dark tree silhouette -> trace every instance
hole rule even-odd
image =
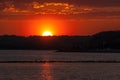
[[[120,49],[120,31],[107,31],[105,32],[101,32],[96,34],[92,36],[55,36],[49,37],[35,36],[31,36],[27,37],[11,35],[12,36],[8,35],[0,36],[0,49],[8,49],[21,50],[19,49],[26,50],[52,50],[69,51],[93,51],[100,50],[111,49],[109,50],[114,49]]]

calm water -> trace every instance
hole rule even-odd
[[[0,80],[120,80],[120,63],[0,63]],[[61,52],[57,53],[54,51],[13,51],[6,51],[2,50],[1,52],[0,50],[0,61],[30,61],[34,60],[47,61],[72,61],[91,60],[115,60],[119,61],[120,59],[120,54],[116,53],[106,53],[108,54],[100,53],[67,53]]]
[[[23,50],[0,50],[0,61],[90,61],[88,60],[93,61],[91,60],[95,61],[93,60],[102,61],[120,61],[120,53],[88,53],[72,52],[64,52],[48,51],[41,51],[37,50],[39,51],[35,50],[37,51]]]

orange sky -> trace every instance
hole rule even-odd
[[[90,35],[94,34],[98,32],[112,30],[120,30],[120,6],[118,2],[120,1],[116,0],[109,0],[109,6],[107,1],[102,1],[104,0],[98,1],[92,0],[88,2],[87,0],[83,1],[85,0],[77,1],[79,0],[73,1],[69,0],[57,0],[59,1],[53,0],[40,0],[42,1],[34,0],[30,0],[30,2],[29,3],[24,1],[14,0],[13,1],[7,0],[3,1],[1,0],[0,3],[0,35],[20,35],[24,36],[37,35],[43,35],[41,34],[45,31],[50,31],[54,34],[52,35]],[[100,3],[105,3],[103,4],[98,4]]]
[[[37,35],[43,35],[41,34],[45,31],[50,31],[54,34],[52,35],[90,35],[94,34],[98,32],[110,30],[120,30],[120,25],[119,27],[120,23],[119,24],[120,20],[114,19],[110,20],[106,19],[97,19],[93,20],[89,19],[91,20],[86,19],[76,20],[62,20],[58,18],[59,19],[44,18],[46,19],[41,18],[43,19],[31,20],[10,20],[0,21],[1,26],[0,27],[0,33],[1,35],[5,34],[10,35],[20,35],[24,36]]]

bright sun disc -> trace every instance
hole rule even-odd
[[[47,31],[43,32],[42,36],[53,36],[53,35],[50,31]]]

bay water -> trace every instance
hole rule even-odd
[[[49,51],[43,50],[44,51],[36,50],[0,50],[0,80],[120,80],[120,63],[78,63],[80,62],[74,63],[76,61],[120,61],[120,54],[118,53],[90,53],[72,52],[57,52],[53,50]],[[56,63],[48,63],[50,62],[42,63],[1,63],[5,61],[56,61]],[[67,61],[75,61],[71,63],[67,63]],[[63,63],[59,63],[59,61],[66,61]],[[58,60],[58,64],[57,62]]]

